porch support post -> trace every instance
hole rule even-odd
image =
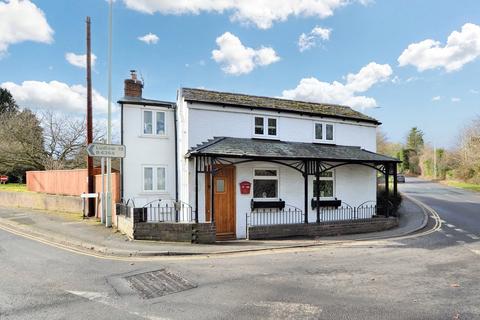
[[[320,165],[319,161],[316,161],[316,167],[315,171],[316,181],[316,192],[317,190],[315,197],[316,195],[316,223],[320,223]]]
[[[199,223],[199,216],[198,209],[199,211],[198,204],[199,199],[198,194],[198,182],[199,166],[198,162],[199,162],[197,157],[195,157],[195,223]]]
[[[397,170],[397,163],[395,163],[391,166],[393,166],[393,194],[395,198],[397,197],[398,193],[398,187]]]
[[[308,163],[309,162],[305,161],[304,166],[304,174],[303,172],[304,180],[304,223],[307,224],[308,224]]]
[[[388,211],[389,193],[390,192],[389,187],[389,179],[390,169],[390,165],[389,163],[385,163],[384,168],[385,166],[385,193],[386,209],[385,213],[388,218],[389,213]]]
[[[210,165],[210,177],[211,201],[210,205],[211,217],[211,223],[214,224],[215,224],[215,213],[214,215],[215,209],[215,204],[214,199],[215,201],[214,192],[215,187],[214,184],[214,177],[215,173],[214,164],[214,158],[211,158]]]

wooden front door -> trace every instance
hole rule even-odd
[[[216,167],[217,172],[214,177],[214,215],[217,235],[217,239],[234,239],[236,236],[236,223],[235,184],[235,167],[232,166]],[[211,220],[211,184],[210,175],[206,174],[205,188],[206,218],[207,222]]]

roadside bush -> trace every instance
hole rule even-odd
[[[377,193],[377,205],[378,213],[381,215],[385,215],[388,209],[388,215],[397,217],[398,215],[398,210],[400,207],[402,200],[403,200],[401,195],[399,192],[395,197],[391,191],[389,195],[387,200],[386,197],[386,193],[385,189],[380,189]]]

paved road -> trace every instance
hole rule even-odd
[[[456,227],[442,226],[441,231],[422,236],[384,241],[363,242],[337,246],[215,257],[158,258],[154,261],[106,260],[66,251],[8,233],[0,230],[0,319],[370,319],[480,319],[480,242],[468,235],[480,235],[478,219],[480,215],[479,196],[413,179],[401,186],[401,190],[432,206],[447,223]],[[153,283],[168,283],[167,287],[154,287]],[[165,292],[183,290],[162,296]]]
[[[465,190],[450,187],[416,178],[407,178],[407,184],[400,184],[399,190],[404,193],[417,199],[433,208],[441,217],[443,226],[440,234],[432,238],[436,242],[427,245],[443,246],[447,246],[466,243],[471,243],[480,240],[480,194]]]

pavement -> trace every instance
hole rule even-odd
[[[83,220],[80,216],[29,209],[0,207],[0,228],[9,231],[54,245],[73,250],[86,251],[108,256],[131,257],[161,256],[172,255],[209,255],[304,247],[327,245],[347,241],[393,238],[413,233],[425,227],[427,222],[427,216],[423,209],[406,197],[399,211],[400,215],[399,227],[386,231],[362,234],[332,237],[313,238],[295,238],[276,240],[244,240],[224,241],[213,244],[193,244],[189,243],[131,240],[122,234],[102,225],[96,220]]]

